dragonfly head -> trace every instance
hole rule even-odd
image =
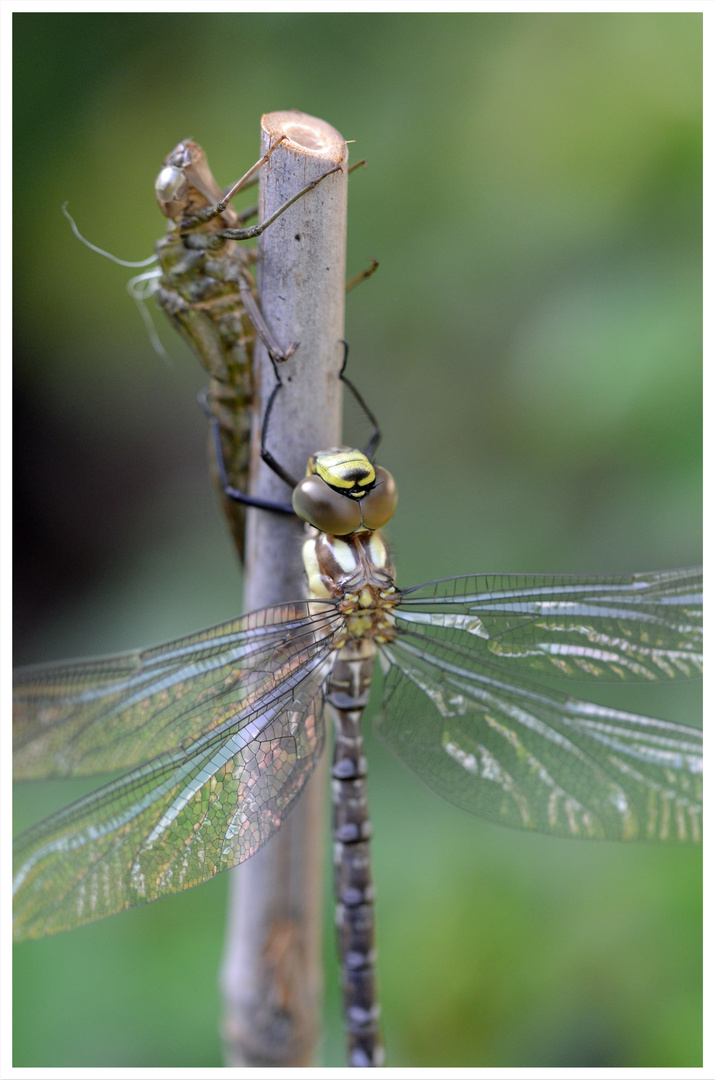
[[[191,164],[192,154],[192,148],[195,144],[186,141],[178,144],[167,157],[155,182],[155,194],[160,208],[165,215],[170,218],[175,218],[184,214],[188,203],[190,185],[187,173]]]
[[[208,165],[204,151],[198,144],[190,140],[182,140],[165,159],[155,182],[155,193],[159,207],[165,216],[177,222],[204,208],[218,203],[223,198],[223,193],[214,178]],[[222,224],[233,226],[238,222],[233,208],[227,206],[221,215]]]
[[[306,475],[296,487],[293,496],[293,508],[299,517],[321,531],[336,536],[345,536],[361,530],[373,531],[381,528],[392,518],[397,502],[397,490],[393,477],[387,470],[375,465],[359,450],[338,448],[318,453],[309,459]]]

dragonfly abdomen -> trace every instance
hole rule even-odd
[[[253,391],[252,363],[255,332],[241,295],[239,277],[244,274],[248,282],[253,252],[239,248],[233,241],[225,241],[222,249],[208,256],[205,251],[187,252],[181,233],[176,228],[159,242],[156,248],[162,271],[155,299],[195,353],[211,377],[210,400],[213,413],[219,421],[223,454],[230,482],[241,491],[247,489]],[[245,508],[239,503],[224,496],[224,502],[239,551],[243,551]]]
[[[336,733],[332,777],[335,914],[341,967],[341,979],[348,1036],[349,1064],[353,1067],[381,1066],[385,1060],[381,1039],[376,988],[376,948],[373,886],[370,862],[371,827],[367,801],[367,766],[361,730],[362,715],[369,696],[374,660],[374,644],[365,640],[351,643],[339,652],[326,690],[326,700],[332,707]]]
[[[393,583],[393,569],[386,543],[377,531],[365,531],[340,537],[321,532],[305,541],[303,555],[310,592],[316,598],[333,600],[343,617],[343,625],[334,638],[336,654],[324,695],[334,717],[336,735],[332,771],[334,887],[338,944],[350,1066],[355,1067],[381,1066],[384,1062],[377,1001],[374,896],[370,864],[370,824],[367,800],[367,768],[361,729],[362,716],[369,698],[377,646],[395,636],[393,609],[400,597]]]

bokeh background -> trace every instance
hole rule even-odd
[[[203,381],[197,362],[155,313],[171,364],[158,359],[124,285],[129,274],[78,244],[59,211],[65,199],[86,237],[126,259],[146,256],[165,227],[153,199],[153,182],[164,155],[187,135],[203,144],[219,183],[228,185],[257,158],[261,113],[294,106],[332,122],[370,163],[350,183],[349,273],[378,257],[379,273],[349,297],[346,335],[352,346],[350,374],[382,419],[381,458],[400,482],[401,503],[391,531],[402,584],[473,571],[625,572],[699,562],[701,499],[701,17],[696,14],[170,14],[21,14],[15,16],[16,659],[22,662],[146,645],[233,616],[241,609],[241,576],[206,473],[204,421],[194,398]],[[695,1066],[701,1063],[700,860],[698,851],[558,841],[488,826],[443,803],[371,741],[371,772],[382,1000],[391,1066]],[[14,1058],[16,1066],[219,1066],[218,981],[226,875],[196,890],[15,951]],[[606,689],[598,700],[697,724],[698,689],[683,684],[642,690]],[[326,1008],[323,1065],[344,1062],[326,878]],[[18,794],[15,826],[22,828],[84,789],[68,784],[27,785]]]

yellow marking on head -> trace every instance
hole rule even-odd
[[[344,451],[331,451],[315,455],[310,461],[308,466],[309,470],[315,472],[333,489],[350,494],[359,499],[375,484],[375,469],[367,457],[359,450],[346,450]]]

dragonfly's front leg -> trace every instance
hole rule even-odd
[[[203,392],[198,399],[202,408],[209,419],[220,486],[224,494],[230,499],[241,504],[265,510],[292,515],[296,513],[291,504],[276,503],[257,498],[241,491],[231,484],[228,478],[221,437],[221,426],[209,403],[207,393]]]
[[[196,245],[211,248],[217,247],[226,239],[240,241],[259,237],[267,228],[293,204],[316,187],[320,183],[333,173],[342,171],[341,166],[336,166],[305,186],[282,205],[264,221],[254,226],[242,229],[223,229],[215,233],[210,237],[197,236],[191,239]],[[228,199],[233,192],[233,188],[228,196],[213,208],[207,208],[206,215],[211,211],[210,217],[218,216],[225,210]],[[208,217],[200,218],[200,214],[193,219],[181,223],[182,230],[193,228],[197,220],[208,220]]]
[[[255,175],[268,160],[274,151],[288,136],[282,136],[270,145],[266,153],[230,188],[219,202],[214,205],[206,207],[184,219],[181,223],[181,231],[194,228],[223,214],[234,196],[241,190],[253,183]]]
[[[258,302],[254,296],[250,282],[245,276],[239,276],[238,285],[242,302],[246,312],[254,328],[274,361],[283,362],[289,359],[298,347],[299,343],[294,341],[285,350],[280,346],[266,322],[260,309]]]

